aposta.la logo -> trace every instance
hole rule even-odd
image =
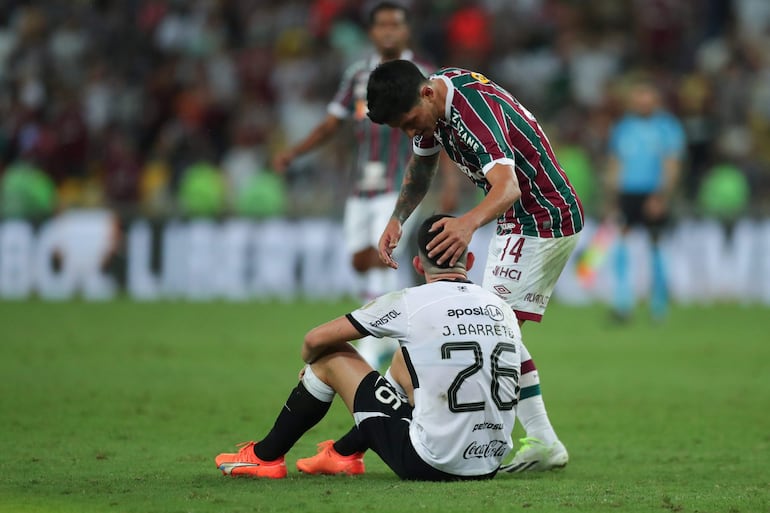
[[[479,316],[484,315],[495,321],[500,321],[504,319],[504,313],[500,308],[494,305],[488,304],[487,306],[481,307],[456,308],[447,310],[447,316],[459,318],[463,316]]]

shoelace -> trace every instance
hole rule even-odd
[[[238,454],[240,454],[255,445],[255,442],[251,441],[246,441],[248,442],[242,442],[235,445],[238,449]],[[252,449],[250,454],[251,456],[255,456]]]
[[[319,453],[331,453],[333,452],[334,442],[332,441],[325,441],[317,444],[318,452]]]
[[[318,450],[319,453],[324,452],[329,454],[337,458],[348,459],[356,459],[360,458],[359,453],[355,453],[350,455],[343,455],[337,452],[334,448],[334,441],[325,441],[317,444]]]

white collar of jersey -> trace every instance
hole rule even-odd
[[[374,70],[382,61],[381,57],[376,53],[371,56],[370,62],[370,69]],[[413,51],[409,49],[406,49],[400,54],[399,59],[413,61],[414,57]]]
[[[436,79],[440,79],[446,84],[447,90],[445,100],[445,122],[450,125],[451,119],[451,106],[453,101],[453,97],[455,92],[455,88],[452,83],[450,79],[443,75],[434,75],[430,78]]]
[[[437,280],[441,282],[458,283],[472,284],[474,283],[470,280],[466,278],[467,279],[458,278],[452,279],[447,278],[443,279]]]

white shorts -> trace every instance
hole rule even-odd
[[[530,320],[540,323],[556,283],[578,241],[579,234],[557,238],[541,238],[516,234],[496,235],[490,241],[483,281],[483,288],[496,293],[510,305],[519,320]]]
[[[398,197],[398,192],[393,192],[370,197],[349,197],[346,201],[343,224],[345,237],[346,248],[352,255],[369,247],[377,248],[381,236],[390,219]],[[402,227],[402,237],[394,253],[397,256],[409,250],[411,243],[409,239],[414,225],[419,215],[419,208],[409,218]]]

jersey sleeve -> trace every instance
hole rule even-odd
[[[353,114],[355,108],[354,89],[354,79],[357,72],[357,68],[355,65],[348,68],[345,72],[336,93],[334,97],[327,107],[327,112],[333,116],[341,119],[345,119],[349,117]]]
[[[388,337],[399,339],[407,338],[408,330],[408,321],[407,306],[405,296],[406,292],[402,290],[384,295],[372,301],[347,315],[348,320],[364,335],[371,335],[379,338]]]
[[[441,147],[436,138],[431,135],[429,136],[417,136],[413,138],[413,151],[415,155],[422,156],[431,156],[440,153]]]

